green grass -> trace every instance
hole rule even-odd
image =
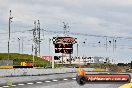
[[[20,65],[21,62],[31,62],[31,64],[33,60],[33,56],[31,55],[25,54],[11,53],[9,55],[9,59],[12,60],[13,60],[13,64],[16,65]],[[35,60],[35,67],[44,67],[50,64],[49,63],[49,62],[45,60],[43,60],[40,58],[35,56],[34,58]],[[8,58],[8,53],[0,53],[0,60],[7,60]]]

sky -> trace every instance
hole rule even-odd
[[[106,41],[106,37],[95,37],[76,35],[71,35],[69,36],[77,37],[77,39],[79,46],[79,55],[82,56],[96,56],[109,57],[115,60],[115,62],[125,62],[127,63],[131,61],[132,53],[131,55],[132,49],[132,44],[131,39],[127,39],[128,37],[132,37],[132,24],[132,1],[130,0],[0,0],[0,52],[3,53],[7,52],[8,30],[8,25],[9,11],[12,10],[12,14],[11,14],[13,17],[11,25],[11,30],[12,32],[17,31],[23,31],[30,30],[34,28],[34,20],[40,20],[41,28],[42,29],[44,29],[48,31],[63,31],[63,24],[62,22],[68,23],[70,27],[70,32],[73,33],[80,33],[92,35],[111,36],[110,39],[108,36],[108,40],[107,43],[108,43],[108,47],[107,52],[105,45]],[[11,33],[11,35],[10,52],[15,53],[13,52],[18,53],[19,52],[18,47],[19,43],[18,38],[22,38],[23,36],[24,49],[23,53],[31,54],[32,52],[32,33],[31,31],[29,32],[23,32]],[[55,33],[41,32],[41,40],[42,38],[41,47],[41,55],[58,55],[54,53],[53,46],[54,45],[50,44],[50,51],[49,48],[49,44],[48,39],[58,35],[61,36],[64,34]],[[113,41],[113,38],[117,40],[117,43],[116,50],[113,51],[113,45],[114,44],[108,42],[109,41]],[[76,55],[76,43],[74,46],[74,51],[73,55]],[[87,43],[83,44],[84,40]],[[99,40],[102,43],[98,44]],[[116,38],[118,37],[124,37],[122,38]]]

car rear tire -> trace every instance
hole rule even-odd
[[[76,80],[79,85],[84,85],[86,82],[86,78],[83,76],[78,76]]]

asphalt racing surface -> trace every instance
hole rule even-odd
[[[15,88],[117,88],[123,84],[86,84],[82,86],[78,85],[75,78],[64,78],[59,80],[56,79],[44,81],[28,83],[24,84],[17,84]]]
[[[28,77],[28,79],[32,77],[32,79],[35,79],[32,81],[27,81],[23,82],[13,83],[12,87],[9,88],[116,88],[117,88],[121,86],[122,85],[124,84],[86,84],[82,86],[79,85],[76,81],[75,75],[76,75],[75,73],[71,73],[69,74],[60,74],[59,76],[59,74],[43,76],[25,77],[27,79]],[[16,81],[18,81],[21,79],[22,80],[25,78],[23,77],[19,77],[19,80],[18,79],[14,78],[11,78],[15,80],[16,79]],[[8,88],[10,87],[8,86],[4,85],[0,87],[1,88]]]

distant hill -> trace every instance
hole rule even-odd
[[[9,55],[9,59],[12,60],[13,60],[13,64],[16,65],[20,65],[21,62],[31,62],[31,64],[33,60],[33,56],[31,55],[25,54],[11,53]],[[35,66],[38,67],[44,67],[50,64],[50,62],[45,60],[43,60],[40,58],[35,56],[34,59],[35,57]],[[7,60],[8,58],[8,53],[0,53],[0,60]]]

